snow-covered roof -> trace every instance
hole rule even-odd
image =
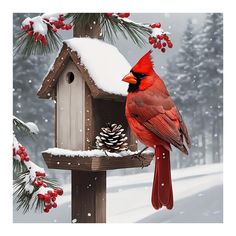
[[[89,75],[89,80],[86,75],[84,78],[86,81],[93,95],[97,96],[97,94],[108,94],[122,96],[127,96],[127,84],[121,81],[124,76],[130,71],[131,67],[126,59],[119,51],[116,47],[98,39],[86,38],[72,38],[64,41],[63,46],[55,60],[44,79],[43,83],[38,92],[39,97],[46,98],[51,98],[51,93],[57,82],[58,76],[60,74],[61,68],[66,64],[62,62],[70,57],[77,67],[81,70],[85,71]]]
[[[105,42],[101,40],[89,38],[73,38],[65,41],[68,47],[77,52],[81,59],[81,63],[86,67],[90,76],[94,81],[98,88],[99,88],[106,92],[122,95],[127,95],[127,84],[126,84],[120,80],[130,71],[131,67],[126,59],[119,51],[116,47]]]

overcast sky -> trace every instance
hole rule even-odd
[[[150,23],[155,23],[159,22],[162,24],[162,28],[166,31],[171,32],[171,39],[174,45],[174,46],[171,50],[167,50],[166,53],[162,53],[158,50],[154,50],[153,57],[157,73],[161,75],[164,71],[164,68],[166,65],[167,60],[171,58],[179,49],[182,42],[182,35],[186,27],[188,19],[191,19],[196,26],[196,28],[201,27],[206,14],[200,13],[143,13],[134,13],[130,15],[130,19],[137,22]],[[136,45],[130,40],[125,40],[122,36],[115,42],[117,47],[120,51],[127,59],[132,66],[137,62],[139,58],[152,48],[150,44],[147,43],[144,47],[140,48]],[[63,31],[64,38],[68,38],[72,37],[71,33]]]

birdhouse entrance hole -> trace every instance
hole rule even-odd
[[[69,85],[70,84],[71,84],[74,80],[75,77],[73,72],[68,72],[66,78],[66,79]]]

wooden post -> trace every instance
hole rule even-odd
[[[72,171],[72,186],[71,184],[72,192],[72,219],[78,223],[106,223],[106,171],[98,172],[92,172]],[[93,131],[93,127],[91,127],[92,111],[91,97],[89,97],[88,89],[86,86],[85,105],[84,103],[86,111],[85,114],[85,148],[86,150],[90,148],[90,146],[86,139],[88,139],[90,143],[94,137]],[[74,26],[74,37],[81,37],[102,38],[100,34],[101,31],[99,23],[94,24],[93,20],[91,20],[91,23],[87,25],[78,25],[77,29]]]
[[[72,221],[78,223],[105,223],[106,221],[106,171],[99,172],[77,171],[72,171]]]

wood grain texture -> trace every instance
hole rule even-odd
[[[44,152],[43,157],[48,167],[48,168],[55,169],[73,170],[84,171],[91,171],[93,172],[110,170],[124,168],[133,168],[142,167],[142,162],[133,156],[131,155],[123,157],[109,157],[105,156],[99,157],[80,157],[82,156],[73,157],[57,156],[49,154]],[[148,167],[153,159],[153,154],[146,153],[141,155],[144,157],[143,163],[144,167]]]
[[[76,171],[72,171],[72,212],[72,220],[76,220],[77,223],[106,223],[106,171],[100,172]]]
[[[85,146],[84,145],[84,128],[85,96],[85,83],[81,76],[81,75],[76,66],[69,60],[63,71],[60,76],[57,86],[57,146],[62,148],[66,148],[74,150],[83,150]],[[68,83],[68,73],[74,73],[74,79],[72,83]]]

